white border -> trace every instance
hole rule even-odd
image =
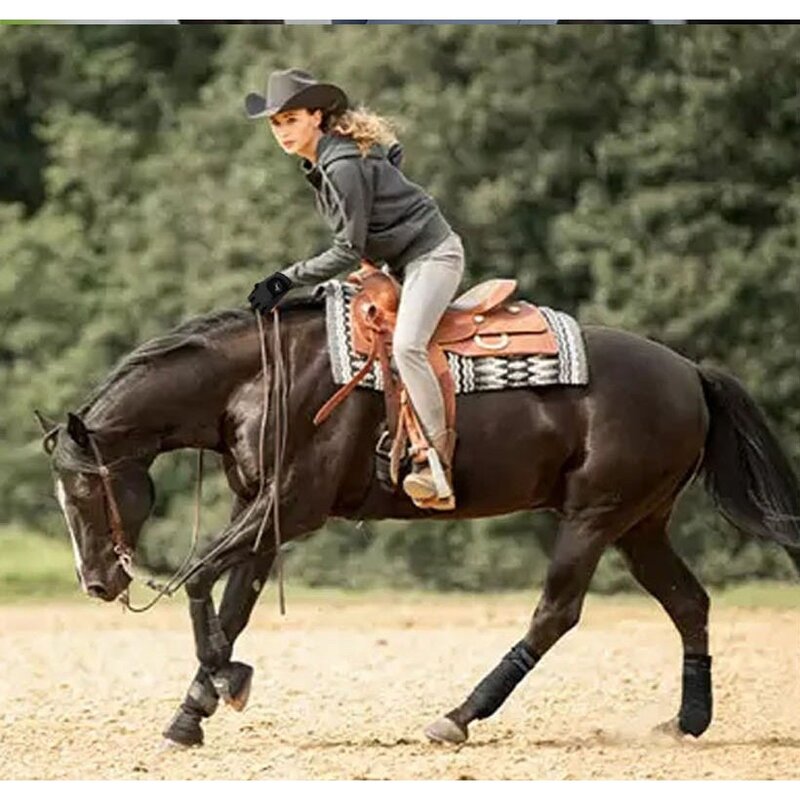
[[[739,4],[717,0],[593,0],[549,0],[541,2],[526,2],[522,0],[436,0],[406,0],[402,3],[378,3],[373,0],[307,0],[303,3],[254,0],[228,0],[224,3],[206,0],[116,0],[113,4],[105,0],[5,0],[0,11],[2,19],[69,21],[140,21],[215,20],[287,20],[318,23],[330,20],[383,20],[484,21],[625,20],[679,21],[684,20],[765,20],[800,19],[800,6],[787,0],[761,0],[757,3]]]

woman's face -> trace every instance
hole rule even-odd
[[[270,129],[285,153],[302,156],[315,162],[317,142],[321,135],[320,126],[323,114],[318,110],[311,112],[305,109],[296,109],[278,113],[269,118]]]

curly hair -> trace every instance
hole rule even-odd
[[[398,141],[397,130],[399,126],[396,121],[377,114],[362,106],[355,109],[349,109],[329,115],[323,119],[322,129],[326,132],[348,137],[355,141],[363,155],[367,154],[371,147],[376,144],[388,146]]]

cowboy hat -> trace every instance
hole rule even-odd
[[[333,84],[317,82],[311,74],[299,69],[291,68],[286,70],[274,71],[269,75],[266,96],[251,91],[245,99],[245,106],[248,117],[254,119],[271,116],[280,112],[298,108],[313,109],[319,108],[327,111],[347,109],[349,102],[343,90]]]

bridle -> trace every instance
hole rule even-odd
[[[128,588],[120,595],[120,599],[125,608],[135,613],[140,613],[150,609],[165,595],[170,596],[190,577],[181,575],[195,554],[199,538],[201,497],[202,496],[203,450],[198,451],[195,515],[190,552],[169,580],[164,585],[151,578],[137,575],[134,565],[134,553],[125,536],[121,517],[111,483],[112,468],[104,463],[97,444],[89,432],[89,442],[92,448],[103,487],[105,504],[109,510],[108,517],[114,553],[121,568],[130,578],[133,583],[137,581],[157,592],[157,596],[144,606],[136,607],[131,604]]]
[[[109,519],[114,553],[117,557],[121,567],[133,578],[130,572],[133,559],[133,552],[127,543],[124,534],[121,517],[111,485],[110,479],[111,473],[110,469],[103,461],[97,444],[89,433],[89,442],[94,453],[104,490],[105,500],[110,510]]]
[[[111,467],[104,463],[99,449],[90,432],[88,436],[102,483],[114,553],[121,568],[133,581],[141,582],[158,593],[151,601],[140,607],[132,606],[127,588],[119,598],[128,611],[139,613],[149,610],[165,595],[171,596],[224,547],[235,543],[241,534],[243,526],[254,510],[265,489],[264,460],[264,441],[268,408],[267,362],[263,324],[260,312],[254,311],[258,323],[262,365],[263,387],[262,415],[259,439],[259,491],[243,518],[201,559],[190,567],[189,564],[195,554],[199,538],[204,449],[198,449],[197,475],[194,522],[191,547],[187,556],[169,580],[164,584],[137,575],[134,566],[134,552],[126,539],[119,509],[111,484]],[[273,310],[273,362],[275,366],[273,373],[273,396],[275,431],[275,448],[273,464],[273,480],[269,499],[252,550],[257,553],[270,513],[274,508],[275,558],[279,587],[279,604],[281,614],[285,614],[285,603],[278,494],[280,487],[280,470],[286,446],[288,413],[285,387],[286,375],[281,346],[278,308]]]

